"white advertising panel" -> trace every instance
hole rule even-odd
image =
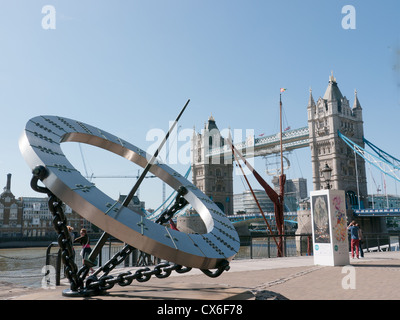
[[[347,223],[345,199],[344,191],[340,190],[319,190],[310,193],[311,203],[312,222],[313,244],[314,263],[318,265],[328,265],[332,266],[349,264],[349,252],[347,230]]]

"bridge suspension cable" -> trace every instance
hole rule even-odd
[[[397,168],[400,169],[400,160],[394,157],[381,149],[363,137],[363,141],[381,158],[385,161]]]
[[[382,156],[377,156],[369,152],[342,134],[338,130],[338,136],[355,152],[369,163],[385,174],[391,177],[397,181],[400,181],[400,176],[399,169],[400,171],[400,166],[397,166],[390,161],[386,158]],[[391,156],[390,157],[397,160],[397,159]],[[385,155],[389,156],[386,152]]]
[[[171,197],[177,193],[177,192],[175,189],[168,197],[168,198],[164,200],[162,204],[156,209],[152,212],[149,212],[144,209],[142,209],[143,213],[145,213],[147,219],[154,220],[156,219],[171,206],[172,202],[176,199],[173,198],[165,208],[166,201],[167,203],[171,198]],[[186,178],[188,177],[191,171],[191,167],[190,166],[184,176]],[[162,212],[157,212],[162,208],[164,209],[162,210],[160,211]]]

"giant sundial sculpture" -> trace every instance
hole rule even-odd
[[[229,269],[229,263],[237,252],[240,245],[238,234],[230,222],[216,204],[184,177],[165,164],[160,162],[156,158],[160,149],[168,137],[168,133],[153,157],[138,147],[122,139],[100,129],[82,122],[58,116],[38,116],[28,121],[19,142],[21,152],[32,171],[31,187],[36,191],[49,194],[49,207],[54,217],[53,224],[58,234],[58,242],[62,251],[62,258],[66,268],[66,275],[71,284],[69,289],[62,293],[66,296],[81,296],[102,293],[117,283],[122,286],[130,284],[134,279],[140,282],[147,281],[153,275],[159,278],[165,278],[174,270],[180,273],[186,272],[193,268],[199,268],[207,275],[213,277],[219,276],[223,271]],[[104,149],[129,160],[145,169],[138,181],[123,203],[114,200],[93,185],[73,167],[61,150],[62,142],[76,142],[88,144]],[[147,172],[150,172],[178,192],[174,206],[154,222],[131,210],[127,206]],[[83,266],[79,270],[73,260],[74,256],[71,240],[67,228],[67,221],[62,208],[64,202],[81,216],[102,229],[104,233]],[[175,211],[187,203],[191,204],[201,217],[207,229],[206,234],[189,234],[172,229],[165,225],[172,217]],[[108,274],[116,265],[121,263],[135,248],[170,262],[157,265],[153,270],[146,268],[140,269],[133,273],[129,272],[114,277]],[[87,277],[89,269],[93,266],[97,255],[108,238],[108,234],[126,243],[125,247],[104,265],[98,268],[93,275]],[[179,120],[189,101],[188,100],[174,124]],[[38,186],[39,179],[44,186]]]

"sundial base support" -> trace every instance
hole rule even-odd
[[[105,295],[109,293],[105,290],[95,290],[85,289],[77,291],[75,291],[70,289],[66,289],[62,291],[62,295],[66,297],[85,297],[96,296]]]

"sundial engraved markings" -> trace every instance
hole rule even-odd
[[[45,141],[49,143],[53,143],[57,145],[60,143],[51,138],[41,133],[36,131],[32,131],[28,129],[26,129],[26,131],[32,133],[35,137]]]
[[[108,214],[108,213],[112,211],[117,212],[119,211],[119,209],[117,205],[120,203],[117,201],[112,204],[108,202],[107,201],[106,206],[108,209],[104,212],[107,216]]]
[[[141,216],[140,222],[137,223],[137,224],[140,228],[140,232],[143,236],[144,234],[144,232],[148,230],[148,228],[145,223],[144,220],[143,216]]]
[[[235,248],[230,245],[228,241],[226,241],[226,239],[224,235],[215,234],[217,233],[214,229],[210,234],[214,236],[217,241],[218,241],[230,250],[233,251],[235,251]]]
[[[33,147],[38,149],[42,152],[53,156],[59,156],[64,157],[66,156],[62,153],[60,153],[51,149],[51,148],[44,147],[40,145],[38,146],[34,145],[30,145]]]
[[[125,148],[125,146],[123,140],[122,140],[118,137],[116,137],[121,146]]]
[[[88,185],[90,186],[80,184],[76,184],[75,187],[76,188],[71,188],[71,190],[76,191],[81,191],[85,193],[90,192],[90,189],[94,187],[94,185]]]
[[[63,132],[66,133],[70,131],[68,129],[68,131],[62,126],[61,126],[54,121],[46,117],[42,116],[40,117],[47,123],[51,125],[55,128],[61,131],[65,131]]]
[[[85,132],[86,133],[90,135],[93,135],[92,131],[84,124],[82,122],[76,121],[76,122]]]
[[[97,129],[99,133],[100,136],[106,140],[110,141],[108,140],[112,140],[110,139],[99,129]]]
[[[200,251],[203,256],[207,256],[203,251],[201,248],[192,237],[190,234],[186,234],[187,236],[190,240],[195,248],[196,248]],[[192,236],[195,237],[195,235]]]
[[[30,122],[34,124],[35,125],[37,130],[39,131],[40,130],[45,131],[47,133],[53,134],[60,138],[61,138],[61,135],[58,134],[43,124],[41,124],[41,123],[30,120]]]

